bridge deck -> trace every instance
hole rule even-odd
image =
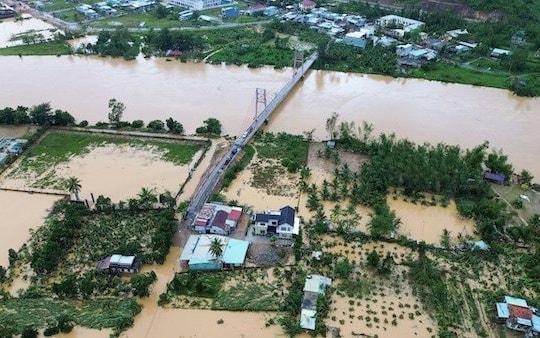
[[[276,95],[265,108],[252,122],[246,129],[244,133],[235,140],[233,148],[223,156],[216,166],[212,169],[195,193],[188,208],[188,219],[193,219],[202,206],[214,189],[217,183],[242,146],[246,145],[280,104],[284,100],[294,87],[303,77],[318,57],[318,53],[316,52],[309,56],[300,68],[296,70],[293,76]]]

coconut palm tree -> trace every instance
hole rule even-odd
[[[139,200],[139,204],[141,208],[146,209],[151,207],[154,202],[155,204],[158,200],[155,194],[154,193],[153,189],[143,188],[142,189],[138,194]]]
[[[74,194],[77,201],[79,200],[79,196],[78,194],[80,191],[82,186],[80,180],[76,177],[73,176],[69,178],[66,183],[66,186],[69,192]]]
[[[210,244],[209,251],[214,257],[216,260],[223,255],[223,245],[219,238],[213,238]]]

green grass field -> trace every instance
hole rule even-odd
[[[540,214],[540,196],[537,194],[529,190],[527,191],[522,190],[519,185],[502,186],[500,185],[492,184],[492,188],[503,198],[510,203],[516,200],[520,199],[520,195],[524,195],[529,197],[530,201],[522,200],[524,206],[520,209],[514,209],[523,219],[527,221],[535,214]]]
[[[451,83],[469,84],[478,86],[482,86],[506,89],[508,88],[508,79],[506,76],[494,75],[486,73],[477,72],[440,62],[436,62],[428,71],[419,70],[415,70],[410,73],[412,77]]]
[[[4,48],[0,48],[0,55],[9,56],[14,56],[19,55],[23,56],[40,55],[67,55],[73,53],[70,45],[63,41],[52,41],[50,42],[46,42],[34,44],[8,47]]]
[[[197,151],[201,148],[200,144],[160,141],[162,140],[133,138],[129,137],[102,135],[53,131],[44,136],[42,140],[30,149],[20,163],[9,175],[9,177],[16,178],[27,177],[25,178],[34,177],[30,186],[40,188],[59,188],[64,184],[62,179],[54,175],[54,168],[59,164],[67,161],[73,156],[79,156],[88,153],[92,148],[107,144],[125,144],[147,150],[156,150],[162,153],[161,158],[166,161],[179,165],[183,165],[189,163]],[[38,179],[41,175],[45,176]]]

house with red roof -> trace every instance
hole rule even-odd
[[[497,314],[498,321],[504,322],[507,328],[513,330],[527,333],[535,336],[540,333],[540,315],[537,309],[532,307],[527,304],[526,300],[509,296],[505,296],[502,302],[496,304]]]
[[[314,1],[310,0],[303,0],[299,5],[300,9],[305,10],[303,11],[308,11],[314,8],[315,8],[316,4]]]
[[[237,225],[241,218],[242,214],[242,208],[238,207],[233,207],[216,203],[205,203],[192,224],[192,230],[201,233],[206,234],[208,233],[222,235],[228,235],[235,230]]]

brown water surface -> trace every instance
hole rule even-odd
[[[124,116],[125,120],[142,119],[148,122],[153,119],[165,119],[172,116],[183,123],[188,133],[192,133],[207,117],[215,116],[223,122],[225,133],[239,134],[253,116],[255,105],[255,87],[266,88],[270,100],[291,75],[291,69],[275,70],[269,67],[257,69],[233,66],[217,66],[141,58],[134,61],[93,57],[64,56],[62,57],[0,57],[0,70],[4,76],[0,86],[0,105],[30,105],[50,101],[54,107],[69,110],[81,120],[85,119],[94,122],[107,119],[107,103],[110,98],[115,98],[125,103],[127,108]],[[315,128],[316,139],[328,138],[324,123],[332,112],[338,112],[342,120],[360,122],[364,120],[374,124],[377,132],[394,132],[400,137],[405,137],[418,142],[443,142],[470,147],[488,140],[494,148],[503,148],[518,170],[525,167],[540,177],[540,153],[534,151],[540,144],[540,98],[519,98],[504,90],[411,79],[395,79],[390,77],[322,71],[311,71],[277,111],[268,127],[271,131],[285,131],[297,133]]]
[[[20,192],[0,191],[0,210],[2,214],[0,224],[0,265],[6,267],[9,265],[8,256],[8,250],[11,248],[17,251],[30,237],[29,229],[33,228],[35,229],[42,225],[44,219],[48,213],[48,210],[59,197],[46,195],[24,193]]]
[[[45,39],[53,38],[54,34],[53,32],[58,30],[52,25],[41,20],[33,18],[16,21],[13,19],[5,19],[0,22],[0,48],[24,44],[20,39],[10,41],[14,35],[31,32],[42,34]]]

